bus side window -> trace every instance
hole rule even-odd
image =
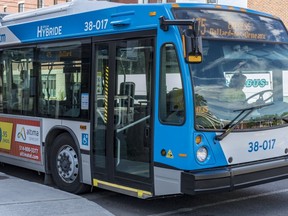
[[[40,47],[39,53],[40,57],[40,67],[39,86],[40,91],[38,93],[38,115],[59,118],[88,118],[88,111],[89,103],[81,103],[83,98],[89,97],[88,91],[89,87],[89,67],[90,61],[88,56],[90,52],[90,44],[85,41],[77,41],[77,43],[68,43],[64,45],[61,43],[56,43]]]
[[[16,114],[34,115],[35,104],[35,97],[36,87],[34,75],[34,70],[33,66],[34,62],[34,51],[31,47],[26,49],[21,49],[9,50],[3,51],[2,56],[2,60],[3,70],[1,73],[3,77],[3,112],[7,113]]]
[[[175,48],[173,44],[165,44],[161,50],[161,74],[159,110],[160,114],[160,120],[164,123],[179,124],[183,124],[185,116],[185,112],[184,95],[180,69],[176,52]]]

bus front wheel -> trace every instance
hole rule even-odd
[[[73,139],[68,133],[64,133],[57,136],[53,144],[51,152],[50,163],[51,172],[54,182],[59,189],[64,190],[68,192],[77,194],[82,193],[87,191],[88,186],[80,182],[80,168],[81,168],[78,154],[76,149],[77,149],[76,145]]]

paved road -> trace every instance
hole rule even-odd
[[[192,196],[180,196],[147,200],[143,200],[105,190],[95,188],[93,192],[81,195],[81,197],[98,205],[107,210],[111,213],[117,216],[172,216],[177,215],[182,216],[186,215],[199,216],[241,216],[245,215],[250,216],[287,216],[288,207],[287,203],[288,197],[288,180],[282,180],[277,182],[252,187],[230,192]],[[31,181],[42,183],[44,176],[40,175],[33,171],[25,170],[14,167],[12,170],[10,166],[3,167],[0,167],[1,172],[5,172],[19,177]],[[68,204],[66,208],[70,208]]]
[[[208,194],[204,195],[171,197],[163,199],[147,200],[139,200],[139,199],[115,193],[97,189],[92,193],[86,194],[82,196],[100,205],[112,213],[117,216],[173,216],[177,215],[182,216],[186,215],[193,216],[261,216],[287,216],[288,207],[287,203],[288,197],[288,180],[281,180],[281,181],[243,189],[231,192]]]
[[[79,196],[56,189],[39,183],[21,179],[4,173],[3,174],[2,169],[0,166],[0,215],[3,216],[74,216],[113,216],[113,214],[106,210],[96,203]]]

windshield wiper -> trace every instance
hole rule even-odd
[[[239,123],[243,120],[251,113],[255,110],[268,106],[275,104],[272,102],[270,103],[269,103],[258,105],[253,106],[244,108],[242,109],[233,110],[233,112],[239,112],[240,110],[240,113],[226,125],[223,129],[225,129],[225,130],[222,134],[218,135],[215,136],[215,140],[219,141],[224,139],[227,135],[231,133],[235,127],[239,125]]]
[[[286,123],[288,123],[288,117],[283,117],[282,120]]]

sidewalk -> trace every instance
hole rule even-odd
[[[114,215],[97,204],[79,196],[59,190],[40,184],[13,177],[0,172],[0,215],[3,216],[81,216],[112,216]]]

